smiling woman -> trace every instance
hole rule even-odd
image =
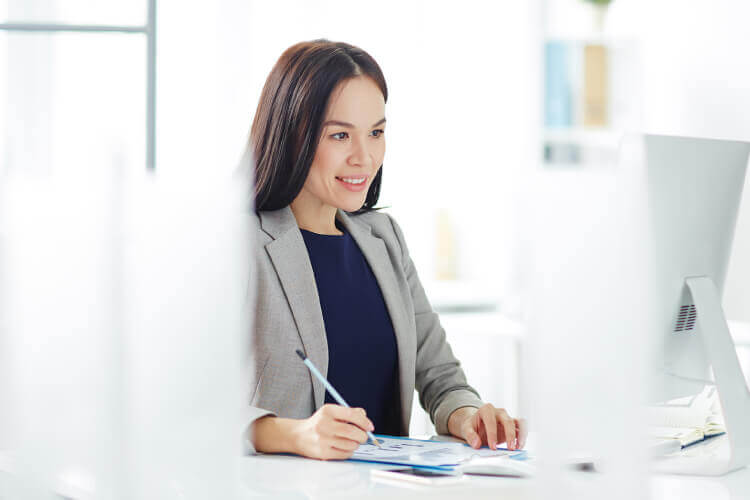
[[[474,389],[469,386],[421,285],[399,226],[390,216],[374,209],[380,190],[385,149],[385,124],[386,82],[378,65],[365,51],[347,44],[320,40],[296,44],[283,53],[266,81],[252,128],[250,146],[256,162],[255,267],[257,283],[253,337],[254,374],[248,385],[253,389],[248,418],[248,448],[265,452],[290,452],[321,459],[346,458],[367,438],[366,431],[395,435],[408,435],[413,393],[416,389],[438,432],[463,438],[476,448],[483,443],[493,448],[505,441],[511,450],[524,446],[526,433],[524,420],[511,418],[505,411],[483,403]],[[353,408],[336,405],[296,356],[300,349]]]

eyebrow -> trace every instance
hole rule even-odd
[[[346,122],[335,120],[327,120],[322,125],[323,127],[331,125],[335,125],[344,127],[349,128],[356,128],[353,124]],[[386,122],[386,118],[383,118],[380,120],[371,126],[373,127],[378,126]]]

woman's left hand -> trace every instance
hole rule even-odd
[[[522,419],[512,418],[503,408],[497,408],[488,403],[479,408],[469,407],[459,408],[450,415],[448,424],[449,430],[454,436],[464,439],[472,448],[479,449],[484,443],[492,449],[496,449],[498,444],[506,442],[508,450],[522,449],[525,445],[527,434],[526,421]]]

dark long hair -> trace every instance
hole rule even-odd
[[[330,95],[340,82],[361,75],[368,76],[376,83],[387,101],[387,86],[382,72],[376,61],[365,51],[349,44],[321,39],[296,44],[288,48],[277,61],[267,79],[262,92],[252,126],[248,146],[254,160],[255,186],[255,211],[274,210],[288,206],[300,192],[308,175],[318,145]],[[368,190],[363,207],[355,213],[372,210],[379,197],[382,177],[382,165]]]

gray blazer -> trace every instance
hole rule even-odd
[[[265,211],[253,216],[256,284],[251,377],[249,422],[266,415],[296,418],[309,418],[324,402],[325,388],[311,374],[294,351],[301,348],[323,374],[327,374],[328,356],[326,334],[313,271],[304,241],[291,209],[287,207],[276,211]],[[352,215],[339,210],[336,216],[359,246],[380,287],[396,336],[400,379],[401,427],[404,434],[408,433],[414,389],[419,392],[421,404],[430,415],[438,433],[448,434],[448,416],[458,408],[466,406],[480,407],[482,403],[476,391],[468,385],[459,362],[453,355],[436,313],[432,310],[410,257],[400,229],[390,216],[381,212]]]

